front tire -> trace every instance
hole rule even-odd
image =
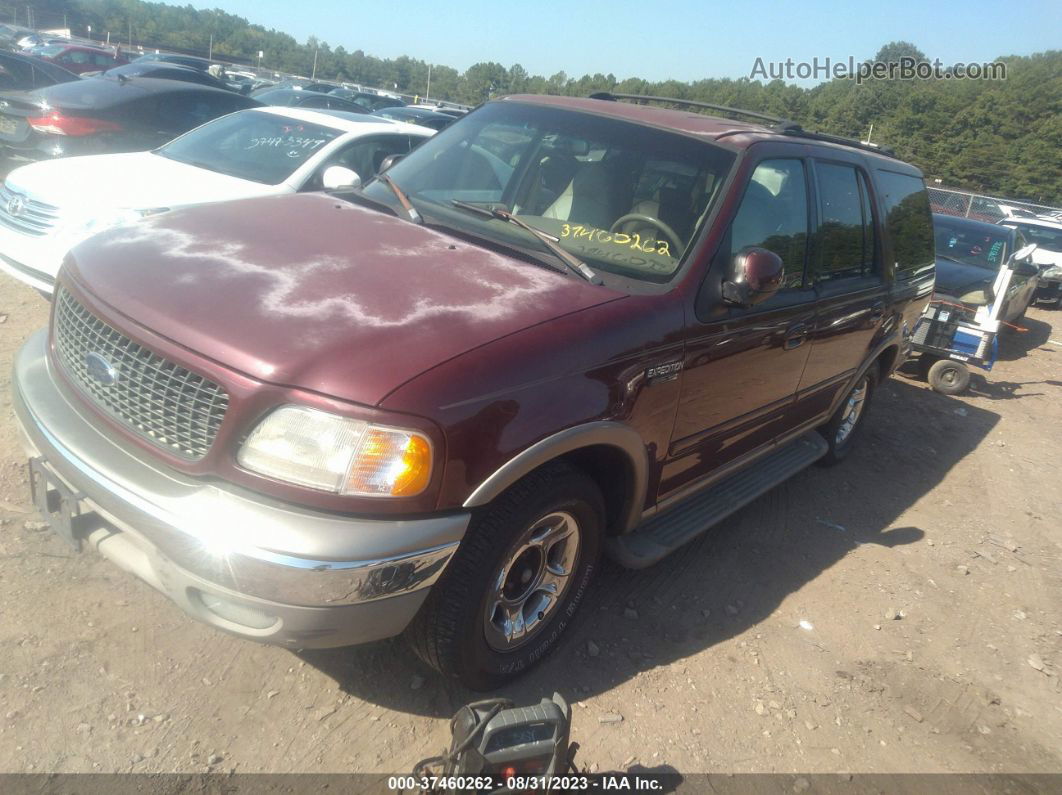
[[[817,462],[822,466],[830,466],[840,463],[848,456],[862,430],[866,413],[878,382],[879,374],[876,364],[872,364],[865,373],[859,376],[832,417],[819,431],[828,444],[828,452]]]
[[[599,563],[604,525],[604,502],[598,487],[585,473],[566,464],[555,462],[527,476],[474,518],[457,552],[406,633],[417,655],[431,667],[475,690],[491,690],[528,671],[552,651],[580,605]]]

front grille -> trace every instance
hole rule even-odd
[[[58,207],[31,199],[24,195],[10,190],[6,184],[0,187],[0,224],[16,231],[33,236],[41,236],[47,233],[57,224],[59,211]],[[13,208],[16,212],[12,213]]]
[[[224,418],[228,404],[228,395],[219,385],[171,362],[131,340],[93,315],[67,290],[60,287],[56,294],[53,331],[56,351],[61,362],[76,384],[98,405],[139,435],[166,450],[191,460],[201,459],[208,451]],[[87,356],[94,354],[111,365],[112,383],[90,374]]]

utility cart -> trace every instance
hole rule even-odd
[[[912,336],[912,349],[919,354],[921,370],[934,390],[942,394],[957,395],[965,391],[969,383],[971,365],[990,372],[998,355],[998,334],[1003,323],[1000,318],[1006,303],[1009,288],[1016,264],[1028,258],[1036,246],[1030,245],[1015,253],[1006,266],[1000,268],[992,287],[991,302],[974,310],[961,304],[935,299],[930,302],[918,323]]]
[[[979,322],[980,308],[972,323],[962,318],[969,316],[970,310],[961,305],[945,301],[933,300],[928,306],[915,329],[912,339],[912,349],[918,353],[921,370],[934,390],[943,394],[956,395],[966,391],[970,378],[970,364],[990,372],[996,359],[998,348],[997,338],[999,321]]]

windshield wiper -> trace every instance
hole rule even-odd
[[[557,238],[523,221],[508,211],[497,207],[485,207],[455,199],[450,201],[453,206],[491,218],[505,221],[527,231],[540,241],[573,272],[590,283],[598,285],[603,283],[600,277],[586,264],[559,245]]]
[[[417,224],[421,224],[423,219],[411,202],[403,190],[386,174],[378,174],[377,178],[385,183],[392,191],[407,214],[410,221]]]

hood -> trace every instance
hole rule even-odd
[[[75,247],[68,268],[82,286],[132,320],[196,352],[262,381],[305,389],[368,405],[378,404],[390,391],[427,369],[478,346],[544,321],[625,296],[621,293],[540,267],[374,210],[358,207],[320,193],[245,200],[167,213],[104,232]]]
[[[1062,265],[1062,252],[1054,251],[1039,246],[1034,251],[1032,257],[1034,263],[1042,268],[1051,266]]]
[[[15,169],[6,178],[7,186],[16,192],[27,193],[35,199],[64,209],[89,214],[95,216],[112,209],[150,209],[250,197],[277,190],[277,186],[269,186],[196,167],[147,152],[83,156],[41,161]]]
[[[941,257],[936,257],[936,271],[935,292],[947,294],[957,298],[968,292],[990,286],[995,280],[998,270],[960,263]]]

